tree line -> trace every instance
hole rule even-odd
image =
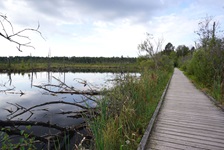
[[[39,63],[50,63],[48,62],[55,63],[81,63],[88,64],[105,63],[134,63],[136,62],[136,58],[132,57],[74,57],[45,57],[27,56],[14,56],[16,57],[11,56],[9,57],[0,57],[0,63],[22,63],[20,62],[28,63],[32,62]]]
[[[174,67],[180,67],[182,63],[182,61],[186,59],[187,57],[191,57],[195,51],[195,46],[189,47],[185,45],[180,45],[175,48],[175,46],[170,42],[167,43],[163,50],[162,45],[163,41],[160,39],[156,40],[149,34],[148,33],[146,39],[143,43],[139,44],[138,48],[140,52],[144,52],[143,56],[142,53],[137,59],[137,61],[140,66],[147,67],[150,69],[158,69],[162,67],[162,68],[171,69]]]

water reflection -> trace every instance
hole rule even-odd
[[[47,93],[47,92],[37,88],[32,85],[40,85],[44,83],[51,84],[61,84],[52,77],[54,77],[62,81],[68,85],[80,90],[86,90],[89,88],[80,83],[76,81],[80,79],[86,80],[89,84],[94,85],[93,88],[98,90],[102,88],[111,86],[112,84],[109,82],[105,82],[109,79],[114,78],[116,74],[110,73],[71,73],[69,72],[65,73],[43,72],[39,72],[35,73],[31,72],[32,73],[18,74],[0,74],[0,81],[1,85],[5,85],[0,87],[1,91],[3,89],[7,90],[8,89],[14,88],[14,91],[4,92],[0,92],[0,100],[1,98],[0,104],[1,108],[4,108],[9,110],[16,109],[12,107],[14,106],[8,104],[7,102],[12,103],[16,103],[26,108],[43,103],[52,101],[81,102],[85,98],[81,95],[59,94],[55,95]],[[48,108],[49,110],[53,108],[58,111],[75,109],[74,107],[70,108],[70,106],[59,105],[55,105]],[[5,112],[0,114],[0,119],[6,119],[8,112],[4,111]],[[34,117],[38,120],[38,116],[32,116]],[[89,101],[88,104],[92,104],[92,101]],[[21,92],[26,94],[22,95],[21,96]],[[56,111],[51,110],[52,113]],[[46,114],[46,112],[43,113]]]
[[[97,104],[95,102],[82,95],[70,94],[56,94],[50,93],[36,87],[34,85],[40,85],[44,84],[55,85],[62,84],[57,80],[61,81],[70,87],[81,90],[88,90],[89,87],[85,84],[91,85],[92,90],[99,90],[103,88],[107,88],[112,87],[113,83],[107,81],[113,79],[120,74],[116,73],[84,73],[80,72],[76,73],[66,72],[29,72],[31,73],[17,74],[19,73],[12,74],[0,73],[0,109],[2,109],[0,115],[0,120],[5,120],[9,119],[14,120],[46,122],[52,124],[56,124],[60,126],[65,127],[73,125],[77,125],[85,121],[81,118],[76,118],[77,112],[83,110],[78,105],[92,107],[93,107]],[[46,133],[54,133],[56,129],[51,129],[44,127],[32,127],[32,133],[39,135],[43,135]],[[51,90],[55,90],[57,88],[51,85]],[[87,80],[87,83],[81,84],[79,83]],[[72,103],[79,104],[75,106],[69,104]],[[73,138],[70,140],[74,140]]]

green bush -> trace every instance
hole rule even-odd
[[[206,86],[211,87],[213,83],[213,78],[214,74],[211,61],[208,59],[209,55],[202,49],[199,50],[195,52],[193,57],[189,65],[189,66],[186,71],[187,71],[187,73],[195,76],[199,82],[203,83]]]

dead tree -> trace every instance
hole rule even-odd
[[[146,38],[142,43],[138,45],[139,52],[142,53],[140,52],[145,52],[147,57],[151,58],[153,60],[155,67],[155,69],[158,69],[158,58],[159,60],[158,51],[159,53],[162,49],[163,40],[162,38],[157,40],[154,40],[154,38],[151,34],[147,33],[146,34]]]

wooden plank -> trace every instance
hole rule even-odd
[[[216,132],[216,133],[209,131],[205,130],[201,130],[189,128],[183,128],[179,127],[173,128],[173,126],[166,126],[158,125],[155,127],[155,131],[159,130],[160,131],[166,130],[167,131],[177,132],[187,134],[197,135],[207,137],[218,139],[223,140],[224,142],[224,138],[223,133]]]
[[[219,108],[215,106],[213,102],[209,100],[207,96],[202,92],[195,88],[191,82],[186,78],[180,70],[175,69],[173,76],[162,107],[160,112],[157,118],[155,126],[151,135],[148,140],[147,149],[157,149],[161,150],[165,149],[201,149],[224,150],[224,112]]]
[[[223,126],[221,125],[218,126],[214,125],[210,124],[212,125],[208,125],[201,123],[189,122],[185,122],[183,121],[177,122],[170,120],[160,120],[161,125],[162,124],[166,124],[176,126],[184,126],[190,128],[194,128],[207,129],[215,131],[222,133],[224,133]]]
[[[191,141],[183,140],[175,138],[169,137],[163,137],[165,136],[158,137],[152,136],[150,142],[154,140],[160,141],[164,141],[170,143],[175,143],[181,145],[185,145],[195,148],[201,149],[216,150],[223,150],[223,148],[221,147],[219,147],[207,144],[201,143],[203,144],[199,143],[195,142],[196,141]],[[150,143],[149,143],[147,148],[150,148]]]
[[[189,115],[197,117],[197,116],[201,117],[200,116],[204,117],[203,116],[207,118],[212,118],[210,119],[215,118],[220,119],[224,121],[224,118],[219,114],[221,113],[217,113],[213,111],[207,110],[208,111],[198,110],[191,110],[190,112],[186,112],[186,110],[185,109],[187,108],[183,107],[179,107],[181,108],[175,108],[177,109],[173,108],[169,109],[171,110],[167,110],[162,113],[165,113],[166,114],[170,112],[171,113],[173,113],[183,115],[183,113],[185,114],[184,115],[190,114]],[[207,114],[207,111],[212,112],[209,114]],[[184,111],[185,111],[185,112],[181,112]]]
[[[172,111],[165,111],[161,112],[159,117],[162,118],[171,117],[175,116],[173,117],[177,117],[181,118],[181,117],[185,119],[192,119],[197,118],[195,119],[209,120],[213,121],[222,122],[223,124],[224,120],[222,117],[217,118],[217,116],[212,117],[212,116],[209,117],[205,115],[201,114],[199,114],[195,113],[197,114],[192,113],[194,114],[187,112],[183,113],[174,111],[170,112]]]
[[[218,143],[213,141],[206,140],[194,138],[189,137],[185,136],[178,136],[173,134],[169,134],[163,133],[153,132],[151,137],[149,138],[160,140],[162,137],[176,139],[174,140],[179,140],[179,142],[191,142],[200,144],[209,145],[211,147],[222,148],[222,150],[224,149],[224,145],[222,143]]]
[[[206,142],[210,141],[208,142],[213,142],[217,144],[218,143],[223,145],[223,149],[224,147],[224,140],[222,139],[216,138],[218,137],[214,138],[209,136],[203,136],[199,134],[199,132],[192,133],[190,134],[191,133],[181,132],[183,131],[179,132],[178,132],[174,130],[170,131],[171,130],[156,130],[157,133],[159,133],[171,135],[179,137],[184,137],[193,139],[197,140],[201,140]]]
[[[162,118],[164,122],[165,121],[171,121],[176,123],[177,124],[180,122],[185,123],[192,124],[194,123],[204,125],[212,127],[211,126],[219,127],[223,129],[223,125],[221,124],[217,124],[220,122],[216,122],[212,121],[212,122],[209,120],[210,121],[206,120],[197,120],[197,118],[194,120],[190,119],[176,118],[178,117],[169,118],[165,117],[167,118]]]
[[[162,104],[164,100],[164,98],[166,94],[168,88],[171,80],[172,78],[171,76],[171,78],[168,82],[166,86],[165,90],[164,90],[159,102],[154,113],[153,112],[153,116],[152,116],[145,132],[137,149],[138,150],[142,150],[146,148],[148,139],[150,135],[154,125],[157,117],[161,108]]]
[[[197,147],[191,146],[185,144],[181,144],[168,141],[155,140],[151,140],[148,146],[149,147],[157,149],[164,149],[164,150],[169,149],[173,149],[188,150],[204,150],[204,148]]]
[[[160,150],[158,149],[163,149],[166,150],[164,149],[173,150],[183,150],[183,146],[180,145],[179,147],[177,144],[169,143],[161,141],[151,140],[148,147],[145,147],[150,149],[151,148]]]
[[[173,126],[173,128],[179,127],[190,128],[198,130],[201,130],[210,131],[214,133],[218,133],[216,132],[224,134],[224,130],[220,129],[215,129],[211,127],[205,127],[190,125],[191,124],[187,125],[179,124],[174,124],[164,123],[160,122],[159,124],[161,124]]]

